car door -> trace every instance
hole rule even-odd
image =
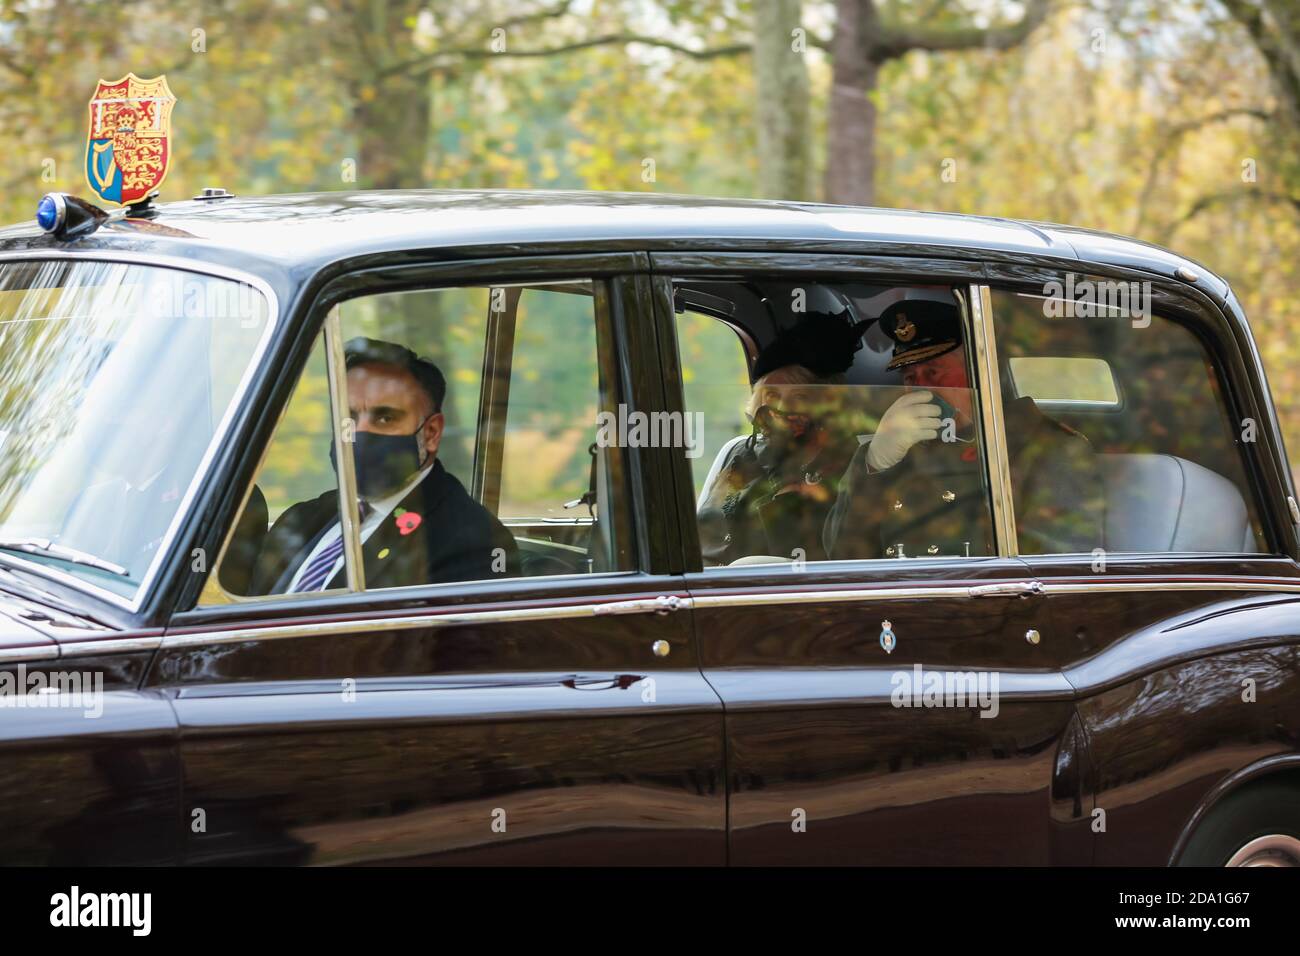
[[[836,255],[664,253],[653,256],[661,337],[677,343],[682,388],[671,400],[676,408],[703,416],[704,447],[695,459],[677,456],[678,504],[703,672],[726,706],[731,861],[740,864],[1042,864],[1088,860],[1087,755],[1059,646],[1038,641],[1044,605],[1026,565],[1014,555],[1014,523],[1009,519],[999,404],[986,385],[988,330],[980,307],[977,264],[936,261],[921,263]],[[914,299],[961,316],[969,388],[945,393],[969,410],[953,417],[944,440],[968,443],[956,458],[969,464],[947,484],[927,478],[891,491],[885,506],[899,540],[879,528],[853,528],[862,548],[837,546],[815,561],[815,513],[805,543],[769,553],[739,555],[709,566],[704,557],[755,531],[738,520],[751,489],[739,463],[746,441],[760,449],[769,437],[740,413],[782,403],[750,375],[805,353],[791,346],[811,311],[839,321],[873,323],[889,306]],[[867,327],[863,347],[811,386],[840,394],[816,428],[849,437],[863,454],[884,413],[903,393],[887,339]],[[820,467],[792,480],[809,497],[828,484],[836,502],[851,483]],[[938,510],[966,506],[954,531],[973,521],[970,532],[931,541],[916,534],[947,526]],[[711,506],[727,480],[734,481],[720,509],[733,515],[720,538]],[[755,509],[761,518],[787,492],[784,488]]]
[[[697,668],[683,579],[671,564],[651,460],[637,447],[598,440],[598,417],[660,401],[646,282],[634,275],[639,259],[627,254],[411,267],[342,278],[321,291],[305,325],[285,346],[283,368],[302,369],[295,384],[269,382],[263,398],[280,418],[266,423],[232,481],[240,512],[192,609],[175,615],[153,670],[151,682],[173,696],[182,736],[183,805],[189,862],[395,863],[716,864],[726,861],[721,705]],[[428,496],[429,509],[396,507],[364,538],[383,501],[345,507],[369,463],[358,450],[333,473],[328,451],[356,443],[365,430],[352,377],[359,339],[402,346],[433,360],[445,382],[436,466],[465,488],[452,515]],[[290,503],[297,502],[341,535],[341,553],[318,590],[301,590],[323,536],[301,537],[288,565],[265,574],[265,555],[283,552]],[[422,533],[430,556],[448,541],[475,540],[457,559],[429,570],[457,580],[413,581],[388,571]],[[473,538],[488,521],[500,522],[508,541]]]
[[[1294,761],[1300,713],[1300,683],[1295,676],[1297,574],[1294,531],[1286,508],[1291,485],[1279,462],[1286,461],[1251,344],[1214,303],[1186,279],[1171,280],[1123,270],[995,270],[988,299],[1004,402],[1029,396],[1048,414],[1089,441],[1105,498],[1105,529],[1100,546],[1085,554],[1020,542],[1021,556],[1044,589],[1043,642],[1066,650],[1065,675],[1080,695],[1080,711],[1095,763],[1095,861],[1104,864],[1166,865],[1210,798],[1272,763]],[[1011,484],[1015,496],[1035,477],[1030,468]]]

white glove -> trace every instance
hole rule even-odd
[[[933,396],[929,391],[921,390],[904,394],[892,404],[882,417],[877,430],[868,447],[866,455],[867,464],[874,471],[883,471],[901,462],[912,446],[920,442],[937,438],[942,424],[940,406],[929,403]]]

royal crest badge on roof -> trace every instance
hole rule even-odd
[[[100,80],[89,106],[89,126],[85,167],[88,186],[103,200],[127,206],[142,202],[162,184],[170,166],[170,117],[176,98],[169,89],[165,75],[144,80],[129,72],[124,78],[114,82]]]

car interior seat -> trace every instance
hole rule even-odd
[[[1107,504],[1104,533],[1105,550],[1117,552],[1206,552],[1253,553],[1259,551],[1245,501],[1237,487],[1225,477],[1191,461],[1168,454],[1098,454],[1097,459],[1102,471]]]

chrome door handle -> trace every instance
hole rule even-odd
[[[690,599],[674,595],[661,595],[651,599],[640,599],[596,605],[592,611],[595,616],[646,613],[667,614],[671,612],[690,607]]]
[[[1043,583],[1036,581],[1002,582],[993,584],[973,586],[967,589],[968,597],[1026,597],[1043,593]]]

